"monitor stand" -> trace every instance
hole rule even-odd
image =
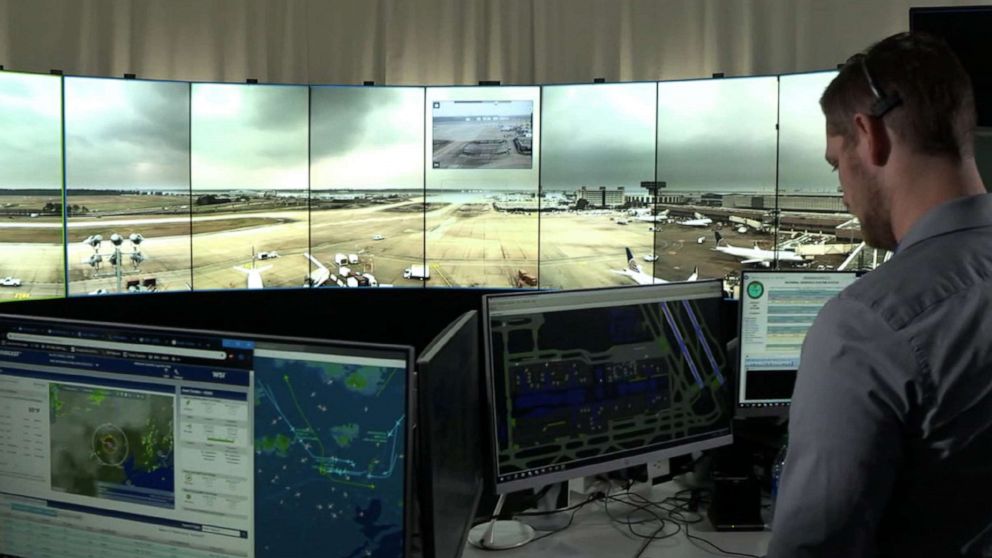
[[[497,520],[506,499],[506,494],[500,494],[490,522],[481,524],[474,527],[469,531],[468,542],[474,546],[486,550],[505,550],[520,547],[532,541],[535,536],[534,530],[531,526],[517,520]]]

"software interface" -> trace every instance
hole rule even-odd
[[[738,408],[782,407],[789,404],[796,379],[802,345],[808,329],[824,304],[856,279],[855,272],[760,272],[744,271],[742,277]]]
[[[497,486],[505,490],[534,485],[533,478],[563,479],[646,462],[651,454],[730,435],[725,353],[719,329],[720,286],[718,281],[631,288],[487,297],[490,378],[495,417]]]
[[[332,357],[315,348],[289,347],[241,338],[0,319],[0,555],[23,557],[80,556],[132,557],[139,546],[146,555],[190,558],[313,555],[318,547],[302,545],[304,532],[310,544],[323,544],[322,556],[397,556],[394,539],[402,534],[404,436],[379,427],[389,414],[394,423],[405,416],[405,377],[405,360]],[[370,399],[346,420],[338,421],[345,412],[354,411],[360,396]],[[319,448],[334,450],[337,460],[326,458]],[[306,364],[318,360],[320,374]],[[322,529],[310,531],[319,520]]]

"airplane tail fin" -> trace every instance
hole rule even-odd
[[[693,268],[695,269],[694,270],[692,274],[688,277],[686,281],[694,281],[698,279],[698,266]]]
[[[636,260],[629,247],[625,247],[628,265],[628,270],[636,272],[640,272],[640,267],[637,263]]]
[[[716,244],[718,247],[720,243],[723,239],[722,235],[718,231],[714,230],[715,240],[716,240]]]
[[[693,214],[695,219],[704,219],[705,217],[701,214],[697,212],[694,212]]]

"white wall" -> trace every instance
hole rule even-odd
[[[72,74],[115,75],[131,72],[147,78],[238,82],[252,76],[263,82],[357,83],[370,78],[381,84],[471,84],[485,78],[510,83],[586,82],[597,76],[613,81],[652,80],[707,76],[720,70],[728,75],[768,74],[831,68],[870,43],[907,28],[910,5],[968,5],[974,1],[846,0],[0,0],[0,64],[14,70],[43,71],[56,67]]]

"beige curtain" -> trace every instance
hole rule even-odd
[[[611,81],[657,80],[708,76],[715,72],[737,75],[769,74],[830,68],[874,41],[908,27],[909,6],[972,4],[973,0],[561,0],[0,0],[0,64],[14,70],[43,71],[56,67],[70,74],[110,76],[131,72],[141,77],[197,81],[240,81],[254,77],[263,82],[304,83],[359,83],[366,79],[387,84],[473,84],[480,80],[500,80],[504,83],[587,82],[598,76]]]

